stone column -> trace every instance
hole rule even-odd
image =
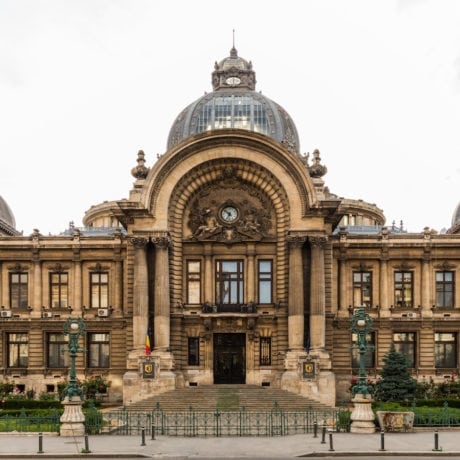
[[[340,297],[339,302],[339,309],[338,314],[343,317],[347,317],[349,313],[348,308],[349,303],[347,294],[348,292],[347,288],[349,279],[348,274],[348,260],[344,257],[340,257],[338,262],[339,262],[340,289],[339,294]]]
[[[432,317],[432,312],[430,303],[431,291],[430,275],[431,271],[431,263],[429,255],[425,255],[422,261],[422,269],[421,292],[421,298],[422,312],[421,312],[424,317]]]
[[[289,252],[289,284],[288,307],[288,343],[289,351],[304,351],[304,287],[302,255],[302,248],[307,238],[299,236],[288,236]]]
[[[247,251],[247,285],[246,296],[245,303],[251,302],[256,302],[255,293],[255,250],[255,244],[248,244]]]
[[[82,283],[82,267],[81,262],[79,254],[75,256],[74,265],[74,297],[72,306],[77,316],[81,316],[82,304],[82,294],[83,290]]]
[[[310,318],[310,341],[312,353],[325,351],[325,284],[324,261],[324,247],[328,239],[322,235],[317,237],[309,237],[309,241],[311,245],[311,281]]]
[[[116,260],[115,265],[115,287],[114,308],[114,312],[116,316],[122,315],[123,299],[123,266],[121,260]]]
[[[148,327],[148,272],[146,248],[147,242],[147,238],[138,237],[130,239],[135,251],[134,256],[134,275],[133,298],[133,352],[137,355],[144,354],[145,340]]]
[[[380,296],[379,301],[380,311],[379,313],[381,317],[387,317],[391,315],[389,307],[388,294],[388,263],[387,258],[380,258],[379,282]]]
[[[40,260],[34,260],[34,270],[33,293],[33,300],[32,304],[33,310],[31,313],[31,317],[41,317],[41,308],[43,304],[42,301],[42,266]]]
[[[205,262],[204,269],[204,299],[201,299],[207,302],[214,303],[213,288],[212,265],[212,248],[211,244],[205,244],[204,249]]]
[[[169,274],[169,251],[170,241],[167,236],[162,236],[154,239],[155,249],[155,273],[154,296],[154,350],[159,351],[168,351],[170,346],[170,297]]]

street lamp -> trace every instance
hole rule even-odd
[[[77,353],[85,351],[79,347],[79,338],[85,334],[85,324],[83,318],[79,317],[69,317],[64,324],[64,335],[69,335],[69,346],[68,350],[70,357],[70,366],[68,383],[63,392],[63,398],[62,403],[64,407],[64,411],[60,419],[60,436],[83,436],[85,433],[85,418],[82,411],[83,397],[82,389],[78,385],[76,374],[76,369],[75,364]]]
[[[74,318],[69,317],[64,325],[64,335],[69,335],[69,346],[68,350],[70,357],[70,367],[68,384],[67,385],[63,392],[63,396],[71,399],[76,396],[82,399],[83,394],[82,390],[78,385],[76,374],[76,369],[75,365],[76,357],[78,352],[84,352],[84,350],[79,347],[79,339],[85,332],[85,324],[83,318],[80,317]]]
[[[353,386],[352,391],[353,395],[361,394],[365,397],[367,395],[372,393],[367,382],[365,356],[366,352],[374,349],[374,346],[367,343],[367,334],[373,331],[373,320],[365,311],[363,306],[357,308],[351,319],[351,332],[357,335],[357,344],[351,347],[359,349],[359,375],[358,382]]]
[[[351,332],[357,335],[357,343],[351,347],[359,350],[359,377],[358,382],[352,387],[352,400],[354,407],[350,417],[352,422],[350,428],[351,433],[375,433],[374,414],[371,407],[372,399],[371,390],[367,384],[365,360],[365,356],[366,352],[374,349],[374,346],[367,343],[367,334],[373,331],[373,322],[369,315],[365,313],[365,309],[361,306],[356,309],[351,319]]]

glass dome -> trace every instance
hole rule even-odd
[[[5,200],[0,196],[0,220],[14,228],[16,224],[14,216],[9,206]]]
[[[238,57],[236,49],[232,48],[230,56],[215,64],[215,69],[212,75],[213,92],[206,94],[185,108],[176,119],[170,131],[168,139],[168,149],[190,136],[203,132],[219,129],[242,129],[259,133],[270,137],[281,143],[291,151],[299,153],[299,141],[296,127],[288,113],[279,105],[267,97],[255,91],[255,73],[252,69],[252,63]]]
[[[460,224],[460,202],[459,202],[456,207],[453,214],[452,219],[452,227],[453,227]]]

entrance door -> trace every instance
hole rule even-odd
[[[245,355],[245,345],[246,339],[245,334],[239,333],[216,333],[214,336],[214,384],[245,384],[245,370],[246,366]]]

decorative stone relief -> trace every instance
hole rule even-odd
[[[184,229],[184,233],[191,233],[189,239],[199,241],[218,241],[230,243],[242,241],[259,241],[267,237],[273,236],[272,229],[272,207],[270,201],[263,193],[240,180],[236,177],[233,168],[227,167],[222,170],[219,181],[204,188],[192,198],[188,213],[188,229]]]

